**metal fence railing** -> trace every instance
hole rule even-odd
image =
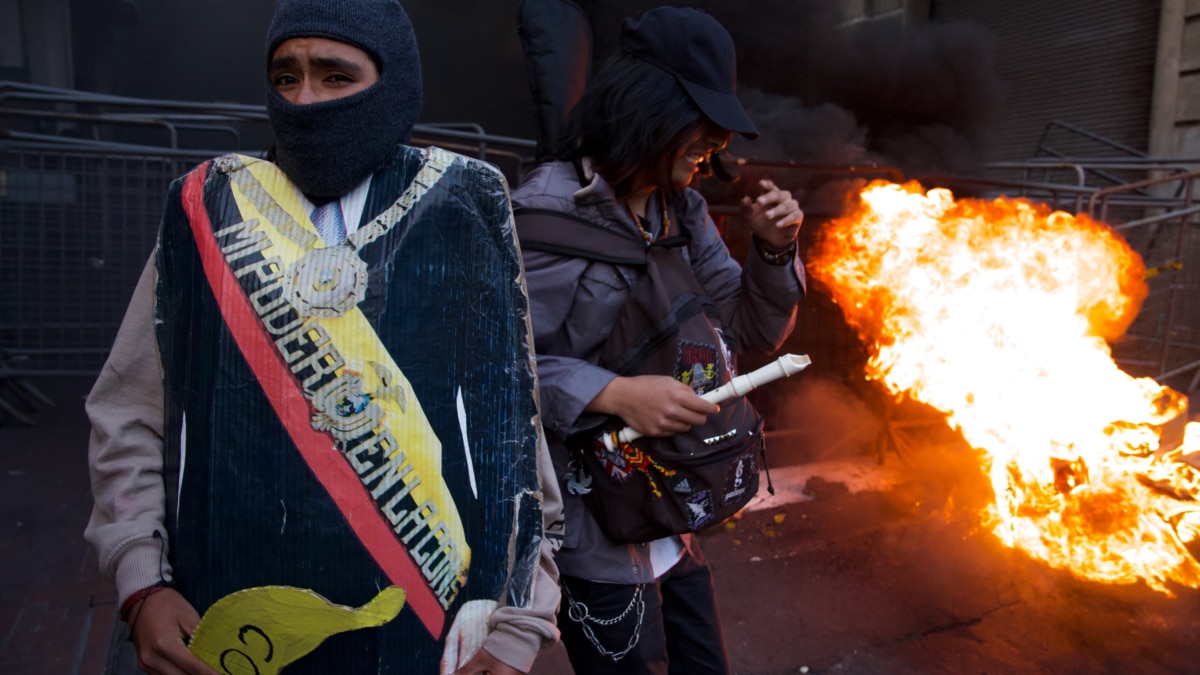
[[[154,245],[169,183],[206,159],[232,150],[258,156],[270,139],[264,107],[134,99],[0,81],[0,384],[28,375],[92,375],[98,372],[111,346],[134,285]],[[493,163],[515,184],[532,165],[535,141],[491,135],[475,124],[427,125],[414,127],[413,145],[436,145]]]
[[[266,117],[262,107],[128,99],[0,82],[0,366],[6,374],[96,374],[107,354],[135,282],[153,246],[168,184],[199,162],[260,136]],[[1119,362],[1130,371],[1166,379],[1189,378],[1183,388],[1194,392],[1200,380],[1200,251],[1191,161],[1123,157],[1108,159],[1046,158],[990,165],[982,176],[920,176],[922,184],[947,186],[974,196],[1024,196],[1073,213],[1088,213],[1115,226],[1141,254],[1151,272],[1151,294],[1128,339],[1113,347]],[[413,145],[437,145],[497,164],[515,186],[533,164],[534,140],[489,135],[474,124],[417,125]],[[864,352],[834,306],[813,288],[793,340],[819,352],[821,369],[849,381],[859,375]],[[797,182],[817,187],[822,181],[905,180],[900,170],[885,166],[833,166],[740,160],[731,165],[740,171],[794,172]],[[719,194],[709,200],[719,221],[740,212],[735,201],[722,202]],[[195,148],[175,147],[201,131],[208,142],[238,145]],[[805,232],[814,232],[821,218],[835,215],[812,209]],[[1101,177],[1118,175],[1126,181],[1114,187]],[[143,134],[155,133],[151,147]]]
[[[1137,318],[1123,340],[1114,345],[1114,356],[1128,372],[1152,376],[1162,382],[1170,382],[1189,395],[1200,387],[1200,221],[1196,218],[1200,211],[1200,169],[1181,173],[1172,173],[1096,191],[1089,199],[1087,213],[1097,219],[1112,224],[1141,256],[1146,266],[1149,293]],[[1132,210],[1139,199],[1143,202],[1139,211]]]
[[[0,345],[8,351],[8,366],[13,373],[94,374],[102,365],[138,276],[152,250],[168,184],[202,160],[203,156],[132,154],[83,147],[71,148],[5,144],[0,159],[0,292]]]
[[[1140,157],[1114,157],[1110,158],[1058,158],[989,164],[983,178],[941,177],[926,178],[932,183],[968,187],[989,196],[1025,197],[1074,214],[1084,214],[1112,226],[1141,257],[1147,269],[1148,296],[1126,336],[1112,345],[1114,358],[1123,369],[1132,374],[1152,377],[1190,394],[1200,388],[1200,220],[1199,159],[1171,159]]]
[[[1138,316],[1124,337],[1112,344],[1114,359],[1127,373],[1151,377],[1189,394],[1200,388],[1200,191],[1200,160],[1138,157],[1084,158],[1053,158],[991,163],[977,176],[921,175],[914,178],[925,187],[950,187],[956,195],[990,199],[1001,196],[1022,197],[1074,214],[1084,214],[1112,226],[1141,257],[1147,269],[1149,293]],[[841,322],[835,306],[815,286],[802,308],[817,330],[807,330],[803,321],[793,339],[821,351],[820,371],[850,380],[860,375],[864,352]],[[816,174],[822,181],[884,179],[901,182],[910,178],[891,167],[835,167],[789,162],[760,162],[740,159],[733,166],[768,169],[798,175],[797,184]],[[808,212],[804,231],[816,230],[823,218],[835,216],[836,212]],[[736,206],[713,206],[714,214],[732,216],[740,211]]]

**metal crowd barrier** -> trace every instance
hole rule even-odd
[[[169,183],[206,159],[231,151],[261,156],[261,149],[246,150],[247,138],[269,138],[263,106],[136,99],[0,81],[0,418],[21,420],[22,410],[44,403],[19,378],[48,375],[96,375],[107,356],[133,288],[154,245]],[[425,124],[414,127],[413,145],[437,145],[493,163],[515,184],[532,165],[535,141],[487,134],[476,124]],[[186,148],[188,142],[215,144]]]
[[[204,159],[203,155],[119,152],[103,147],[60,147],[36,144],[4,143],[0,147],[0,348],[7,349],[9,376],[36,374],[88,375],[97,373],[108,352],[136,280],[152,250],[169,183]]]
[[[1178,173],[1172,173],[1096,191],[1089,199],[1087,213],[1097,219],[1111,224],[1141,256],[1147,269],[1148,295],[1139,314],[1124,339],[1113,345],[1115,358],[1129,372],[1152,377],[1190,394],[1200,388],[1200,225],[1196,217],[1200,212],[1200,169]],[[1146,195],[1141,210],[1131,211],[1130,195]],[[1170,198],[1155,197],[1156,193],[1174,196]]]
[[[1200,227],[1196,216],[1200,213],[1200,193],[1197,189],[1199,159],[1127,157],[1065,159],[1056,157],[1017,162],[992,162],[983,177],[923,177],[923,182],[983,190],[986,196],[1018,196],[1078,215],[1083,214],[1112,226],[1141,257],[1146,267],[1149,294],[1125,336],[1112,344],[1113,356],[1121,368],[1132,375],[1152,377],[1190,395],[1200,387]]]
[[[124,149],[105,145],[28,143],[0,142],[0,347],[9,349],[11,374],[84,375],[97,373],[108,351],[137,278],[152,249],[170,182],[214,154],[210,152]]]
[[[142,100],[0,82],[0,382],[27,375],[95,375],[106,357],[135,282],[154,243],[168,184],[200,162],[229,149],[176,147],[200,126],[210,140],[243,145],[247,136],[260,135],[267,116],[261,106]],[[1129,239],[1151,270],[1151,295],[1126,341],[1113,347],[1121,365],[1164,380],[1192,373],[1189,392],[1200,384],[1200,306],[1200,254],[1192,187],[1196,176],[1185,159],[1161,162],[1146,158],[1119,157],[1111,159],[1049,158],[989,165],[982,177],[918,176],[926,185],[943,185],[981,196],[1025,196],[1074,213],[1089,213],[1116,226]],[[816,287],[802,309],[805,314],[793,339],[813,351],[815,369],[849,381],[860,376],[864,349]],[[535,141],[487,134],[476,124],[423,124],[414,128],[413,145],[437,145],[494,163],[517,185],[532,165]],[[738,170],[794,171],[817,180],[905,179],[898,169],[886,166],[831,166],[741,159],[732,164]],[[122,142],[115,129],[159,130],[155,146]],[[1100,174],[1126,176],[1126,182],[1116,186],[1087,184]],[[713,214],[720,220],[741,210],[723,204],[714,199]],[[825,214],[811,213],[809,235]]]
[[[1141,257],[1147,269],[1148,295],[1139,314],[1125,336],[1112,345],[1114,359],[1122,369],[1134,375],[1151,377],[1191,395],[1200,388],[1200,224],[1200,191],[1198,186],[1200,159],[1128,157],[1054,158],[988,163],[978,176],[921,175],[914,178],[926,187],[950,187],[957,195],[991,199],[999,196],[1024,197],[1076,215],[1083,214],[1111,225]],[[801,310],[805,314],[792,339],[813,353],[814,371],[851,381],[860,376],[865,353],[819,287],[813,287]],[[830,166],[788,162],[762,162],[745,158],[734,163],[736,167],[757,167],[804,176],[819,175],[822,180],[883,178],[901,183],[908,178],[894,168],[869,166]],[[834,213],[809,212],[806,208],[808,234]],[[733,216],[741,210],[736,207],[714,206],[714,216]]]

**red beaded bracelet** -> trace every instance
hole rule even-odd
[[[133,608],[146,600],[152,595],[170,586],[164,582],[160,582],[135,592],[128,597],[121,605],[119,615],[122,622],[128,622],[129,615]]]

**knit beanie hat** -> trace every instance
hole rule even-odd
[[[266,59],[268,64],[279,45],[290,38],[315,37],[331,39],[363,49],[375,62],[379,70],[379,80],[369,88],[346,97],[321,102],[298,105],[289,102],[268,83],[267,111],[275,136],[276,163],[307,196],[321,200],[338,198],[352,190],[391,157],[398,144],[407,142],[422,108],[422,79],[416,40],[409,18],[397,0],[278,0],[266,37]]]

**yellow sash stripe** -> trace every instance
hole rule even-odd
[[[442,475],[441,445],[408,381],[361,311],[353,306],[340,317],[305,319],[304,328],[313,329],[316,324],[329,336],[330,342],[342,356],[345,364],[335,371],[337,375],[351,374],[361,377],[364,392],[371,393],[385,389],[381,372],[389,377],[386,388],[400,388],[402,396],[372,397],[373,402],[384,411],[375,430],[390,432],[398,444],[388,449],[388,460],[395,460],[402,452],[413,469],[402,478],[405,486],[419,480],[410,492],[417,505],[430,504],[437,510],[425,519],[442,549],[448,536],[455,545],[462,564],[453,574],[462,585],[470,560],[470,552],[460,515]],[[265,259],[277,257],[286,271],[309,250],[294,243],[294,239],[310,242],[321,242],[297,190],[274,164],[250,158],[241,158],[245,165],[231,173],[231,189],[244,222],[254,222],[253,230],[265,234],[270,245],[260,250]],[[402,524],[394,528],[408,549],[419,543]],[[275,206],[261,209],[256,204],[264,204],[262,194],[247,196],[261,189]],[[313,235],[312,239],[294,236],[296,226]],[[444,531],[434,527],[438,521],[446,526]],[[434,547],[424,542],[425,551]],[[424,569],[427,576],[433,571]]]

